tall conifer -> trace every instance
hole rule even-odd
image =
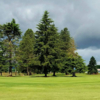
[[[8,57],[7,61],[9,62],[9,75],[12,76],[12,69],[13,65],[12,65],[14,54],[15,56],[14,50],[16,47],[16,39],[17,41],[19,37],[20,39],[21,34],[20,27],[19,29],[19,24],[16,24],[16,23],[15,19],[12,19],[12,21],[3,25],[2,33],[3,33],[5,45],[7,46],[6,50],[5,55],[9,56]]]
[[[33,32],[32,29],[28,29],[25,33],[23,37],[22,36],[22,41],[20,41],[19,50],[17,57],[18,61],[22,63],[20,63],[21,65],[19,66],[22,66],[26,68],[27,70],[27,75],[31,74],[30,64],[31,66],[34,60],[34,51],[35,37]]]
[[[88,74],[96,74],[97,72],[96,61],[94,57],[92,56],[90,59],[88,67]]]
[[[57,43],[57,29],[53,23],[53,21],[49,18],[49,14],[48,11],[45,11],[43,16],[39,24],[38,25],[37,29],[39,30],[36,32],[36,47],[37,45],[36,52],[37,56],[38,54],[38,58],[39,60],[41,65],[40,65],[42,68],[43,72],[45,75],[45,77],[47,77],[47,73],[50,71],[51,67],[53,72],[54,66],[58,67],[57,66],[56,63],[57,57],[56,59],[57,54],[57,50],[55,49],[57,49],[56,45],[57,47],[56,41]],[[56,72],[56,69],[55,70]]]

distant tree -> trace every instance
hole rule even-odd
[[[45,77],[47,77],[47,73],[51,70],[55,73],[58,68],[57,67],[57,61],[58,57],[57,54],[58,50],[56,42],[58,41],[56,41],[57,37],[57,29],[53,23],[54,22],[50,19],[48,13],[49,15],[48,11],[45,11],[43,16],[42,19],[38,25],[37,29],[39,30],[36,32],[36,54],[38,57],[39,62],[40,60],[40,66],[42,70],[45,75]]]
[[[97,69],[100,69],[100,65],[96,65]]]
[[[16,41],[15,43],[16,39],[20,38],[21,34],[21,32],[19,28],[19,24],[16,24],[15,19],[12,19],[12,21],[3,25],[3,29],[1,30],[3,30],[3,34],[5,41],[5,45],[7,48],[5,54],[6,55],[8,55],[8,59],[7,59],[9,63],[9,75],[12,76],[12,66],[13,68],[12,64],[13,60],[13,56],[15,55],[13,51],[14,51],[14,49],[16,46]]]
[[[31,73],[31,67],[29,67],[33,64],[34,58],[34,48],[35,40],[34,31],[33,33],[32,29],[29,29],[25,32],[24,36],[23,36],[21,41],[20,42],[19,48],[17,54],[17,59],[19,62],[20,66],[18,66],[24,69],[26,68],[27,75],[30,75]]]
[[[88,67],[88,74],[97,74],[97,72],[96,61],[94,57],[92,56],[90,59]]]

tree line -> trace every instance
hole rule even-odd
[[[45,11],[42,17],[42,18],[37,26],[37,31],[35,32],[34,33],[32,29],[27,29],[23,36],[18,24],[17,25],[15,19],[12,19],[12,21],[8,23],[1,25],[0,26],[0,71],[2,75],[2,71],[8,70],[9,72],[9,76],[12,76],[12,69],[13,67],[19,71],[20,72],[27,73],[27,75],[31,75],[33,72],[36,73],[44,73],[45,77],[47,77],[48,72],[52,72],[54,77],[56,74],[54,73],[59,72],[61,72],[66,74],[66,75],[71,73],[74,77],[75,76],[75,72],[84,72],[88,69],[87,68],[84,62],[84,61],[80,55],[76,52],[75,53],[76,47],[74,40],[70,35],[69,29],[65,27],[65,28],[60,31],[62,32],[58,32],[58,30],[55,26],[54,22],[49,16],[49,12],[47,11]]]

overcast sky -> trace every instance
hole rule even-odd
[[[74,39],[77,46],[77,51],[82,57],[85,61],[87,65],[88,64],[91,56],[93,56],[96,58],[97,62],[97,64],[100,64],[100,0],[0,0],[0,24],[4,24],[11,21],[13,17],[19,25],[20,23],[20,28],[23,33],[29,28],[33,29],[34,33],[37,30],[36,27],[43,15],[45,10],[46,10],[49,12],[50,18],[54,21],[55,25],[58,29],[58,31],[59,31],[66,27],[69,29],[71,35]]]

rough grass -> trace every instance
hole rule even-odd
[[[63,74],[58,74],[59,77],[51,77],[50,78],[51,74],[49,74],[49,77],[45,78],[46,77],[41,77],[41,75],[26,76],[20,77],[0,77],[0,100],[100,100],[100,75],[93,75],[77,74],[78,77],[74,77],[66,76]]]

